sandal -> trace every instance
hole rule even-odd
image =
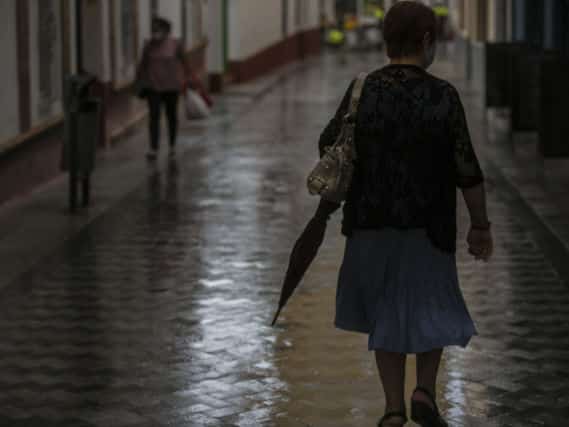
[[[417,391],[421,392],[428,397],[432,404],[433,408],[424,402],[411,399],[411,419],[416,423],[423,427],[448,427],[448,424],[440,415],[438,407],[432,394],[426,389],[422,387],[416,387],[413,394]]]
[[[398,417],[403,418],[403,424],[400,425],[402,426],[407,423],[408,419],[406,413],[397,411],[387,412],[378,422],[378,427],[384,427],[384,422],[388,420],[389,418]]]

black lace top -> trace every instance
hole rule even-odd
[[[480,184],[484,178],[471,142],[463,107],[456,89],[449,83],[434,77],[419,67],[408,65],[389,65],[368,75],[359,106],[356,124],[356,147],[358,155],[353,180],[343,211],[342,233],[348,237],[354,228],[380,228],[388,226],[402,229],[413,228],[426,228],[429,236],[434,245],[446,252],[456,252],[456,187],[465,188]],[[353,81],[337,112],[323,132],[319,141],[320,156],[326,146],[333,144],[341,129],[343,117],[347,112]]]

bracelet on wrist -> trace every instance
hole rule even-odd
[[[484,231],[488,231],[491,227],[492,223],[489,221],[487,221],[486,224],[471,224],[471,229],[476,230]]]

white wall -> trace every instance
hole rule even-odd
[[[230,43],[229,56],[231,60],[242,60],[251,56],[265,48],[270,46],[282,39],[282,4],[280,0],[265,0],[261,1],[257,0],[234,0],[229,2],[229,39]]]
[[[114,9],[113,13],[114,21],[112,24],[114,32],[114,49],[110,50],[115,54],[112,63],[114,66],[113,75],[115,86],[122,86],[129,83],[134,79],[136,64],[136,50],[138,47],[135,43],[135,3],[131,0],[121,0],[110,3]],[[123,6],[128,7],[126,11],[127,15],[123,18]]]
[[[140,56],[143,47],[146,40],[150,38],[151,34],[151,0],[138,0],[138,51]]]
[[[335,0],[325,0],[324,4],[325,4],[324,10],[326,14],[328,19],[333,22],[336,18]]]
[[[497,27],[498,21],[496,0],[488,0],[487,13],[487,38],[489,42],[494,42],[498,40],[497,33]],[[504,1],[500,0],[498,1]]]
[[[0,51],[2,52],[3,64],[0,68],[0,110],[2,113],[0,116],[0,142],[16,136],[19,132],[19,109],[18,86],[17,53],[16,46],[16,0],[2,0],[0,3]]]
[[[463,7],[463,1],[465,0],[450,0],[449,5],[451,22],[454,27],[460,29],[460,21],[462,12],[461,11],[461,7]]]
[[[186,21],[187,25],[186,40],[186,45],[188,49],[204,41],[204,31],[207,31],[207,8],[211,2],[205,2],[202,0],[192,0],[186,2]],[[221,14],[219,16],[221,19]]]
[[[209,42],[207,49],[207,67],[209,72],[214,73],[224,73],[223,43],[222,0],[208,0],[207,11],[207,21],[204,27],[207,31],[207,35]]]
[[[30,21],[30,82],[31,122],[32,126],[40,124],[61,114],[63,110],[62,105],[62,20],[60,2],[56,0],[32,0],[29,4]],[[46,18],[41,25],[39,20],[39,1],[46,10]],[[15,37],[11,42],[14,44]]]
[[[320,24],[320,8],[319,1],[315,0],[289,0],[288,21],[288,35],[293,35],[301,31],[318,28]],[[332,19],[334,16],[334,7],[328,7],[328,16]],[[331,2],[328,0],[327,0],[326,4]]]
[[[506,0],[488,0],[487,7],[487,22],[488,34],[487,32],[488,41],[495,42],[507,40],[507,20],[508,6]]]
[[[83,1],[82,26],[82,39],[83,45],[82,49],[83,65],[85,70],[93,74],[103,81],[108,83],[111,79],[110,45],[109,0],[100,0],[96,1]]]
[[[288,0],[288,13],[287,20],[288,18],[287,27],[287,37],[296,33],[296,9],[297,1],[295,0]],[[281,14],[285,12],[281,10]]]
[[[304,0],[306,3],[305,9],[306,15],[304,18],[303,27],[304,30],[319,28],[320,24],[320,7],[318,1],[310,0]]]
[[[172,25],[172,36],[176,38],[182,38],[182,9],[181,0],[160,0],[158,4],[158,15],[171,21]],[[244,0],[238,0],[240,2]]]
[[[209,22],[209,6],[210,2],[208,1],[201,0],[202,2],[202,37],[207,39],[208,35],[208,28],[207,26]]]
[[[228,5],[229,9],[229,60],[243,60],[280,41],[283,37],[282,29],[283,7],[281,0],[231,0]],[[320,24],[320,2],[316,0],[288,0],[288,20],[287,37],[299,32],[319,28]],[[330,19],[335,19],[335,0],[326,0],[325,8]]]

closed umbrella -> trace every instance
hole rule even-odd
[[[296,242],[291,253],[288,267],[282,287],[281,294],[277,311],[272,322],[272,326],[274,326],[280,313],[298,286],[307,270],[316,256],[319,248],[323,242],[329,217],[334,212],[342,205],[322,199],[315,214],[310,220],[302,233]]]

